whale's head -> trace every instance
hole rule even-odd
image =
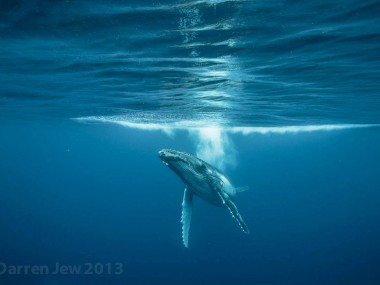
[[[159,157],[163,163],[167,165],[175,168],[180,167],[180,166],[185,164],[189,164],[193,157],[187,153],[169,149],[164,149],[158,152]]]
[[[187,181],[186,176],[191,173],[194,174],[201,174],[205,169],[205,162],[187,153],[169,149],[164,149],[158,152],[159,157],[164,164],[165,164],[179,176],[184,180]]]

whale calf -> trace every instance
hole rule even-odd
[[[229,210],[233,217],[238,223],[244,233],[249,233],[248,227],[243,220],[236,207],[233,200],[237,192],[245,191],[245,187],[239,188],[235,188],[221,171],[204,161],[194,156],[187,153],[168,149],[164,149],[158,152],[159,156],[163,163],[167,165],[171,170],[177,174],[184,183],[185,187],[182,205],[182,215],[181,219],[182,227],[182,237],[184,246],[188,248],[188,241],[190,225],[192,213],[192,204],[193,196],[195,195],[216,206],[225,207]]]

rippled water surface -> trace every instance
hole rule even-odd
[[[131,111],[148,112],[150,117],[188,119],[203,117],[233,125],[254,126],[265,126],[346,123],[380,123],[379,79],[380,61],[380,5],[378,1],[140,1],[35,1],[3,1],[0,5],[0,112],[8,114],[40,114],[67,117],[130,115]]]

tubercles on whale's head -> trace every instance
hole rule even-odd
[[[168,149],[164,149],[158,152],[158,153],[160,160],[166,164],[169,164],[170,162],[177,161],[185,160],[186,156],[189,156],[185,153],[174,150]]]
[[[159,157],[164,164],[170,167],[173,171],[178,172],[182,172],[186,170],[186,169],[193,168],[200,163],[199,159],[187,153],[179,151],[168,149],[164,149],[158,152]]]

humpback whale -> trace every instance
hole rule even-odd
[[[236,193],[246,190],[246,187],[235,188],[222,172],[206,162],[194,156],[187,153],[168,149],[164,149],[158,152],[160,160],[169,167],[173,172],[177,174],[184,183],[185,187],[182,205],[182,215],[181,219],[182,227],[182,238],[184,246],[188,248],[188,241],[190,225],[192,213],[192,204],[193,196],[196,195],[209,203],[221,207],[226,207],[230,212],[232,216],[238,223],[243,232],[248,234],[249,230],[238,211],[233,201]]]

